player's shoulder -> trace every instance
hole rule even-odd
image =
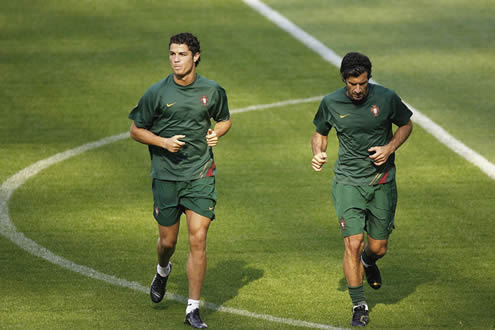
[[[331,104],[337,102],[347,101],[346,91],[345,87],[342,87],[330,93],[323,97],[322,102],[322,103]]]
[[[146,94],[151,94],[155,95],[159,94],[162,90],[166,89],[171,84],[173,84],[173,75],[171,74],[161,80],[156,82],[150,86],[146,92]]]
[[[197,77],[196,84],[203,87],[207,87],[218,90],[223,90],[222,86],[217,82],[213,80],[207,78],[201,75],[197,74]]]
[[[372,91],[376,96],[388,98],[397,96],[396,92],[394,90],[378,84],[370,84],[370,89],[371,87]]]

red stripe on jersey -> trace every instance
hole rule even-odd
[[[210,177],[213,176],[213,172],[215,168],[215,164],[216,163],[212,162],[212,165],[208,171],[206,175],[206,177]]]
[[[379,181],[378,184],[382,184],[386,183],[386,180],[388,176],[389,172],[388,170],[384,175]]]

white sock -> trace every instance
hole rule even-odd
[[[199,308],[200,304],[200,300],[198,300],[188,299],[188,304],[186,310],[186,315],[193,311],[194,310]]]
[[[360,302],[353,306],[353,312],[355,308],[360,306],[363,305],[365,306],[365,310],[368,311],[368,306],[366,302],[367,301],[360,301]]]
[[[157,272],[160,276],[165,277],[169,275],[170,271],[170,262],[169,262],[166,267],[161,267],[158,263],[157,266]]]

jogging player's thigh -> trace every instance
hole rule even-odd
[[[186,209],[185,211],[188,228],[189,239],[191,247],[195,245],[202,248],[205,247],[206,240],[207,234],[210,224],[212,220],[205,216],[199,214],[192,210]]]
[[[174,248],[177,242],[180,225],[179,221],[174,224],[169,226],[164,226],[160,224],[158,224],[158,228],[159,234],[160,245],[167,248]]]

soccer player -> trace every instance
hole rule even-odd
[[[334,204],[345,245],[343,268],[353,306],[352,326],[365,326],[369,321],[368,306],[364,295],[363,280],[365,274],[369,285],[374,289],[379,289],[382,283],[381,276],[376,261],[385,255],[389,236],[394,228],[394,218],[397,199],[397,194],[395,178],[396,170],[394,163],[395,152],[406,140],[412,131],[411,112],[394,91],[378,85],[370,83],[372,65],[368,57],[360,53],[352,52],[345,55],[342,61],[340,70],[345,86],[324,97],[314,118],[315,132],[312,138],[312,168],[319,172],[327,161],[327,136],[331,128],[335,128],[339,144],[338,157],[334,167],[332,194]],[[399,126],[393,134],[392,124]],[[363,236],[366,231],[366,244]]]
[[[196,71],[200,61],[200,44],[197,38],[190,33],[181,33],[171,37],[169,44],[169,60],[173,72],[164,79],[151,86],[140,99],[138,104],[128,116],[132,121],[130,135],[134,140],[148,145],[151,158],[152,191],[154,200],[153,215],[158,224],[159,238],[157,244],[158,266],[150,288],[151,301],[159,303],[165,295],[167,281],[172,269],[171,258],[175,250],[178,237],[181,213],[185,213],[188,231],[189,245],[189,254],[186,267],[189,284],[189,296],[184,323],[195,328],[208,328],[199,315],[200,294],[206,270],[206,241],[208,229],[215,216],[214,210],[217,199],[215,181],[216,168],[211,148],[216,146],[220,137],[226,134],[232,125],[225,90],[217,83],[199,75]],[[215,121],[214,129],[211,129],[211,118]]]

